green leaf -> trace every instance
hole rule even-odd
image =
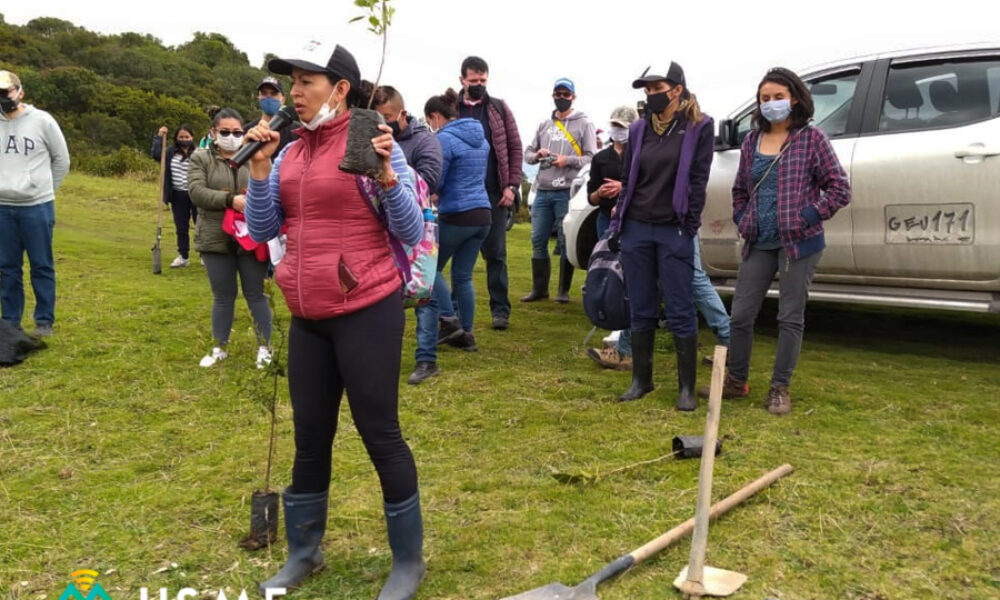
[[[360,15],[362,16],[353,17],[355,18],[350,19],[349,23],[353,23],[361,20],[365,18],[364,15]]]
[[[373,29],[374,28],[378,28],[380,24],[380,20],[376,17],[374,16],[370,16],[369,18],[369,22]]]

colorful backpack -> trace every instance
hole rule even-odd
[[[437,270],[438,254],[438,226],[436,212],[430,200],[429,189],[424,179],[410,166],[409,172],[413,182],[418,204],[423,215],[424,229],[422,240],[413,246],[402,243],[389,231],[387,217],[378,197],[378,185],[373,179],[360,175],[356,178],[359,189],[373,212],[386,228],[389,235],[390,245],[396,265],[400,272],[404,283],[404,304],[406,308],[421,306],[429,302]]]

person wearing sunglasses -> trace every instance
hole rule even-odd
[[[213,293],[212,328],[215,346],[200,362],[201,367],[209,368],[228,357],[227,346],[234,319],[234,311],[237,292],[237,276],[254,321],[258,340],[257,367],[264,368],[271,358],[269,346],[272,316],[264,291],[264,282],[267,272],[268,260],[259,260],[256,254],[241,247],[232,236],[223,230],[223,221],[229,209],[242,214],[245,206],[245,192],[249,177],[249,166],[245,165],[236,170],[230,167],[229,160],[244,142],[243,119],[237,111],[226,107],[217,113],[213,120],[211,133],[214,141],[210,147],[195,152],[191,159],[188,174],[188,192],[199,213],[194,236],[195,249],[201,254]]]
[[[560,257],[560,270],[556,302],[569,303],[569,289],[573,274],[573,268],[566,256],[564,235],[562,222],[568,210],[571,186],[581,169],[590,163],[596,151],[596,128],[585,114],[572,108],[575,97],[575,85],[570,79],[562,78],[555,82],[552,96],[555,108],[550,117],[539,124],[533,139],[525,150],[525,163],[539,165],[537,193],[532,208],[532,291],[521,299],[522,302],[532,302],[548,298],[551,267],[548,252],[548,241],[554,225],[557,232],[556,252]]]

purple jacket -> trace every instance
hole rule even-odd
[[[807,126],[789,134],[787,148],[778,165],[778,197],[777,201],[779,236],[790,260],[797,260],[819,252],[826,246],[822,221],[832,218],[835,213],[850,202],[851,194],[850,182],[827,137],[821,130],[813,126]],[[751,172],[752,160],[761,132],[753,129],[746,137],[742,145],[739,167],[732,190],[733,220],[745,242],[742,251],[745,260],[758,234],[756,196],[750,197],[754,184]]]
[[[673,208],[684,230],[693,237],[697,234],[701,224],[701,214],[705,205],[707,184],[714,152],[714,122],[707,114],[697,124],[687,123],[682,145],[672,201]],[[639,173],[639,158],[648,118],[634,121],[630,127],[628,144],[625,155],[629,159],[623,162],[622,179],[624,183],[610,227],[612,234],[620,232],[623,221],[631,201]]]

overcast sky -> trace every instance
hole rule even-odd
[[[392,0],[398,10],[390,30],[389,50],[383,81],[401,90],[411,112],[420,114],[426,98],[458,83],[460,61],[470,53],[484,57],[490,66],[489,92],[510,103],[524,138],[552,111],[551,86],[555,79],[568,76],[577,83],[577,108],[587,113],[602,128],[616,105],[634,103],[643,97],[629,83],[649,65],[663,71],[672,59],[684,67],[689,85],[707,112],[719,120],[753,95],[757,81],[768,67],[780,65],[799,70],[821,63],[884,51],[978,41],[1000,41],[1000,2],[979,0],[940,4],[911,1],[843,0],[828,2],[724,2],[705,0],[677,3],[630,0],[596,1],[507,0],[503,2],[440,0]],[[21,24],[40,16],[58,17],[102,34],[135,31],[154,35],[169,46],[187,42],[195,31],[223,33],[258,66],[266,51],[280,55],[314,38],[343,44],[357,57],[364,78],[375,79],[381,43],[360,24],[347,21],[360,13],[351,0],[295,2],[235,2],[196,0],[133,3],[67,0],[6,3],[0,10],[8,23]]]

